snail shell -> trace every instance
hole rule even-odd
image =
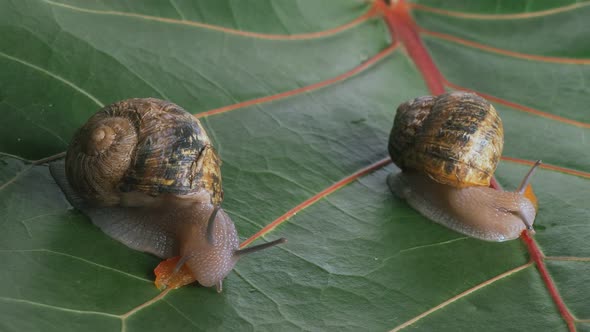
[[[502,153],[503,145],[503,128],[501,120],[493,106],[484,99],[474,94],[469,93],[455,92],[436,97],[430,96],[420,97],[402,104],[398,108],[389,140],[389,152],[395,164],[403,170],[411,169],[425,174],[437,182],[457,187],[480,186],[489,186]]]
[[[222,281],[233,268],[239,257],[239,239],[234,224],[226,213],[220,207],[223,197],[220,169],[221,162],[204,129],[198,120],[177,105],[166,101],[150,98],[124,100],[105,107],[90,118],[76,133],[68,149],[65,160],[50,165],[51,172],[73,206],[84,213],[107,234],[134,249],[151,253],[162,258],[180,255],[199,283],[205,286],[217,285],[219,291]]]
[[[66,173],[68,181],[81,197],[94,205],[109,206],[121,204],[127,206],[143,202],[132,202],[140,193],[148,198],[169,194],[186,199],[201,201],[209,201],[215,205],[220,205],[222,198],[220,167],[221,162],[200,122],[189,113],[173,103],[151,98],[126,100],[108,106],[95,114],[76,132],[66,155]]]
[[[490,241],[503,241],[517,238],[524,229],[531,229],[536,215],[536,207],[523,193],[537,164],[529,172],[516,192],[499,191],[488,187],[502,153],[503,143],[503,129],[501,120],[493,106],[484,99],[474,94],[461,92],[453,92],[434,97],[430,96],[416,98],[400,105],[396,114],[388,146],[391,157],[395,164],[402,169],[401,173],[393,174],[388,177],[388,184],[393,192],[426,217],[461,233],[477,238]]]

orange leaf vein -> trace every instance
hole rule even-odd
[[[74,11],[98,15],[104,15],[126,17],[169,24],[182,25],[220,32],[233,35],[252,38],[271,40],[305,40],[322,38],[336,34],[356,26],[374,16],[375,12],[373,7],[363,14],[351,21],[331,29],[316,32],[295,34],[273,34],[252,32],[229,28],[216,25],[187,20],[182,20],[141,14],[108,10],[101,10],[79,7],[50,0],[42,0],[51,5],[68,9]]]
[[[562,167],[544,163],[539,166],[544,169],[555,171],[567,174],[581,177],[585,178],[590,179],[590,173],[582,171]],[[531,166],[535,164],[535,161],[532,161],[518,158],[503,156],[500,158],[505,161],[511,162],[524,165]]]
[[[503,99],[484,93],[471,89],[466,88],[452,83],[445,79],[444,81],[444,85],[451,88],[470,92],[475,93],[481,96],[486,99],[520,111],[532,114],[550,119],[556,121],[584,128],[590,128],[590,124],[574,120],[559,116],[546,112],[541,111],[527,106],[522,105]]]
[[[385,166],[392,162],[389,158],[384,158],[342,179],[316,194],[296,206],[282,215],[245,241],[240,246],[240,248],[246,247],[249,244],[268,233],[279,225],[288,220],[296,214],[306,208],[312,205],[321,199],[333,193],[359,178]]]
[[[575,10],[590,5],[590,2],[581,2],[550,9],[531,12],[510,14],[483,14],[469,13],[447,10],[414,3],[409,5],[415,10],[433,13],[440,15],[464,19],[487,20],[506,20],[527,19],[552,15]]]
[[[580,59],[559,57],[555,57],[535,55],[511,51],[479,43],[443,33],[428,30],[421,28],[419,28],[420,33],[426,35],[466,46],[488,52],[499,54],[510,57],[541,62],[565,64],[584,65],[590,64],[590,59]]]
[[[323,81],[299,88],[268,96],[253,99],[225,106],[200,113],[194,115],[195,117],[200,118],[227,112],[238,109],[250,106],[278,100],[315,90],[340,82],[360,73],[372,66],[393,52],[398,47],[398,43],[394,43],[381,51],[358,66],[345,73]]]
[[[547,260],[560,261],[566,261],[585,262],[590,262],[590,257],[585,257],[565,256],[545,256],[546,261]]]

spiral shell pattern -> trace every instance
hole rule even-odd
[[[483,98],[471,93],[453,92],[434,97],[430,96],[420,97],[402,104],[398,107],[388,146],[391,157],[395,164],[405,171],[414,171],[424,173],[437,182],[457,187],[478,186],[488,186],[501,156],[503,147],[503,128],[501,120],[493,106]]]
[[[216,205],[221,204],[222,196],[220,168],[221,162],[200,122],[179,106],[169,102],[152,98],[141,98],[121,101],[107,106],[92,116],[89,120],[75,135],[66,156],[66,175],[71,186],[85,200],[99,206],[119,205],[123,193],[138,192],[153,196],[168,194],[189,198],[203,192],[208,193],[210,201]]]

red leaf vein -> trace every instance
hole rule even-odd
[[[104,15],[126,17],[169,24],[182,25],[220,32],[232,35],[253,38],[271,40],[305,40],[322,38],[333,35],[351,28],[367,20],[375,15],[374,8],[370,8],[367,12],[347,23],[327,30],[309,33],[291,34],[273,34],[244,31],[210,24],[193,21],[168,18],[134,13],[106,10],[99,10],[79,7],[50,0],[42,0],[51,5],[68,9],[74,11],[98,15]]]
[[[590,124],[574,120],[559,116],[546,112],[541,111],[536,109],[503,99],[484,93],[471,89],[466,88],[455,84],[450,82],[445,79],[444,84],[449,87],[454,89],[466,91],[478,94],[484,98],[499,104],[524,112],[547,118],[556,121],[584,128],[590,128]]]
[[[543,163],[539,167],[541,168],[559,172],[571,175],[573,175],[585,178],[590,179],[590,173],[581,171]],[[524,165],[531,166],[535,164],[535,161],[532,161],[518,158],[503,156],[500,158],[505,161],[516,163]]]
[[[548,290],[562,317],[565,320],[570,332],[576,331],[575,320],[569,311],[566,305],[561,297],[557,288],[546,267],[543,254],[534,240],[526,230],[521,234],[521,238],[528,248],[531,259],[531,261],[535,263],[543,281]]]
[[[448,41],[484,51],[520,59],[551,63],[582,65],[590,64],[590,59],[581,59],[558,57],[543,56],[521,53],[490,46],[461,38],[448,34],[428,30],[420,28],[419,30],[421,34]]]
[[[421,73],[428,88],[433,95],[441,94],[445,92],[443,81],[443,77],[427,51],[419,35],[417,26],[409,13],[407,4],[403,1],[396,2],[391,7],[381,0],[376,0],[375,4],[382,14],[388,27],[393,40],[399,40],[404,46],[409,55]]]
[[[288,220],[296,214],[306,208],[312,205],[321,199],[333,193],[359,178],[385,166],[392,162],[389,158],[385,158],[370,165],[342,179],[316,194],[296,206],[282,215],[245,241],[240,246],[240,248],[246,247],[249,244],[268,233],[279,225]]]
[[[528,19],[539,17],[547,16],[570,11],[590,5],[590,2],[583,2],[579,3],[575,3],[568,5],[545,10],[531,12],[510,14],[478,14],[447,10],[414,3],[410,5],[413,9],[426,12],[434,13],[439,15],[459,18],[463,19],[486,20],[505,20]]]
[[[363,63],[347,72],[332,78],[306,86],[272,95],[253,99],[225,106],[193,115],[197,118],[200,118],[227,112],[246,107],[278,100],[294,96],[329,86],[347,79],[362,72],[375,64],[392,53],[399,46],[396,42],[373,56]]]

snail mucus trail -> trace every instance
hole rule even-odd
[[[200,122],[189,113],[173,103],[153,98],[140,98],[121,101],[107,106],[97,112],[76,132],[66,153],[65,160],[50,164],[51,173],[71,204],[86,215],[107,234],[133,249],[150,253],[164,259],[176,256],[181,257],[175,271],[185,264],[200,284],[207,287],[214,286],[221,292],[223,279],[227,276],[241,256],[285,242],[285,238],[244,249],[239,249],[239,239],[234,223],[221,207],[223,196],[220,168],[221,161]]]
[[[437,96],[424,96],[403,103],[398,107],[390,137],[388,148],[392,161],[403,171],[389,175],[387,182],[392,191],[420,213],[429,219],[468,236],[489,241],[504,241],[518,238],[524,229],[532,231],[537,206],[524,194],[533,173],[540,163],[540,160],[530,169],[515,192],[510,192],[489,188],[490,182],[501,156],[504,142],[502,121],[493,106],[484,99],[472,93],[453,92]]]

